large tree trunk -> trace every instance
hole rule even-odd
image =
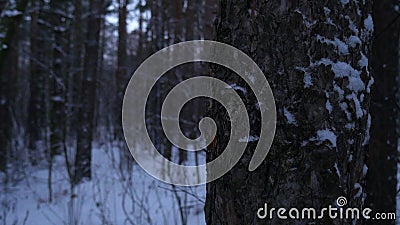
[[[371,113],[372,121],[370,147],[368,161],[367,192],[367,206],[381,212],[396,212],[397,159],[398,136],[397,127],[397,120],[399,116],[399,112],[397,106],[398,101],[396,95],[399,91],[398,87],[399,65],[399,48],[400,20],[398,20],[398,12],[394,9],[398,1],[381,1],[375,0],[373,7],[373,16],[375,23],[375,36],[372,47],[372,58],[371,63],[375,81],[372,89],[371,104]],[[379,224],[379,221],[371,221],[371,224]],[[381,224],[388,224],[386,220]]]
[[[79,123],[79,128],[77,134],[77,148],[75,162],[74,183],[79,183],[85,178],[91,179],[91,157],[93,129],[96,95],[96,87],[98,62],[99,46],[101,23],[101,18],[103,15],[103,7],[104,9],[103,1],[99,0],[89,0],[89,15],[87,20],[88,28],[85,46],[84,68],[83,73],[84,76],[82,85],[81,96],[78,119]]]
[[[266,203],[271,207],[295,207],[299,208],[312,207],[319,209],[335,204],[335,200],[340,196],[346,197],[348,201],[347,207],[363,208],[366,169],[365,162],[368,126],[369,90],[372,83],[368,70],[368,58],[372,32],[371,5],[362,1],[331,1],[327,2],[313,1],[240,1],[222,0],[216,24],[217,40],[235,46],[253,58],[263,71],[270,83],[276,102],[278,120],[274,143],[266,159],[260,167],[251,173],[247,170],[256,142],[250,142],[242,159],[232,170],[218,180],[207,185],[206,218],[207,224],[307,224],[308,220],[279,220],[275,215],[273,219],[259,220],[256,211]],[[224,147],[230,137],[222,134],[231,127],[219,107],[213,107],[211,114],[217,122],[219,131],[216,138],[217,149],[207,156],[211,161]],[[257,101],[249,94],[244,94],[244,101],[249,110],[252,135],[256,135],[260,128],[259,112],[255,108]],[[214,69],[215,76],[229,83],[245,86],[232,72],[222,69]],[[315,224],[352,224],[349,220],[332,220],[327,216],[321,220]],[[361,219],[354,224],[362,224]]]

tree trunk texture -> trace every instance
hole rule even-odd
[[[79,129],[77,133],[77,147],[75,163],[74,183],[79,183],[86,178],[91,179],[91,157],[93,134],[93,127],[95,107],[96,97],[97,73],[98,62],[99,46],[101,23],[101,18],[103,15],[104,6],[102,0],[89,0],[89,15],[87,21],[88,29],[85,44],[85,52],[83,72],[84,77],[83,80],[81,94],[81,98],[78,117],[79,119]]]
[[[29,0],[17,1],[16,10],[21,11],[21,14],[11,17],[4,16],[1,18],[0,29],[5,35],[0,40],[0,114],[0,118],[2,118],[2,122],[0,124],[0,171],[6,172],[9,154],[14,153],[10,151],[9,152],[12,134],[12,104],[15,94],[15,90],[18,73],[19,46],[19,40],[18,36],[19,30],[19,26],[23,17],[28,1]],[[2,1],[1,5],[6,6]]]
[[[18,36],[18,29],[22,15],[11,18],[1,17],[3,23],[0,26],[1,28],[6,30],[4,39],[0,39],[1,48],[0,49],[0,118],[3,120],[0,124],[0,172],[6,172],[9,155],[13,153],[10,149],[12,130],[12,106],[15,95],[15,90],[18,73],[18,61],[19,55],[18,40],[13,37]]]
[[[51,16],[51,21],[53,37],[52,71],[50,75],[50,97],[51,95],[50,104],[50,153],[52,157],[55,154],[61,154],[64,150],[64,130],[66,114],[65,108],[66,102],[66,80],[67,65],[66,61],[67,51],[67,42],[66,33],[67,29],[66,25],[67,19],[62,15],[67,5],[61,1],[51,1],[51,8],[54,12]]]
[[[325,218],[317,221],[307,220],[279,220],[275,215],[273,219],[257,219],[257,210],[266,203],[271,207],[295,207],[299,208],[312,207],[319,209],[335,204],[338,196],[345,196],[348,201],[347,207],[364,207],[364,193],[366,170],[366,160],[369,106],[369,90],[372,83],[368,70],[368,58],[372,32],[371,5],[362,1],[331,1],[327,2],[313,1],[241,1],[221,0],[216,23],[216,40],[235,46],[250,56],[261,68],[270,84],[275,98],[277,110],[277,129],[273,145],[264,163],[252,173],[247,170],[256,142],[250,142],[240,162],[228,173],[216,181],[207,184],[207,196],[205,210],[207,224],[233,225],[238,224],[363,224],[362,220],[354,221]],[[215,119],[219,129],[216,139],[216,149],[206,156],[208,161],[214,159],[223,149],[229,139],[230,125],[223,112],[222,106],[212,106],[210,114]],[[257,102],[252,94],[241,94],[248,110],[251,127],[251,135],[257,135],[260,129],[260,114],[256,107]],[[240,85],[251,91],[243,81],[226,69],[213,68],[212,75],[227,82]]]
[[[32,164],[36,165],[40,160],[44,158],[42,149],[47,149],[49,118],[49,79],[51,71],[52,41],[52,34],[49,28],[50,25],[48,17],[49,17],[48,10],[45,9],[45,3],[38,1],[32,1],[32,5],[33,9],[31,15],[30,46],[31,50],[30,63],[31,70],[30,85],[30,99],[28,109],[28,127],[30,158]]]
[[[130,1],[124,0],[119,0],[118,5],[119,3],[119,10],[118,15],[119,19],[118,30],[118,50],[117,55],[118,59],[117,66],[116,78],[117,84],[116,114],[116,136],[121,140],[123,135],[122,132],[122,111],[121,113],[122,105],[122,101],[128,79],[127,50],[127,7]]]
[[[79,121],[78,121],[80,94],[81,94],[83,75],[83,62],[84,44],[85,38],[84,25],[83,15],[82,0],[74,0],[73,4],[74,6],[72,32],[71,38],[72,40],[71,52],[72,56],[71,68],[69,80],[69,85],[68,115],[67,119],[68,123],[68,131],[71,136],[75,137],[79,128],[78,127]]]

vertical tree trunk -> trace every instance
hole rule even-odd
[[[339,196],[345,196],[348,201],[347,207],[355,207],[362,208],[364,203],[366,139],[368,128],[369,89],[372,82],[368,70],[368,57],[373,27],[370,3],[338,1],[323,2],[315,1],[240,1],[222,0],[217,18],[216,27],[217,40],[237,47],[253,58],[263,71],[270,83],[275,98],[278,118],[274,143],[266,159],[260,167],[251,173],[247,170],[256,142],[250,142],[240,162],[229,172],[221,178],[207,185],[207,196],[205,212],[207,224],[306,224],[309,220],[279,220],[275,215],[273,219],[261,220],[257,218],[257,210],[267,202],[269,207],[301,208],[312,207],[319,209],[333,205]],[[213,107],[212,114],[217,122],[219,132],[217,136],[217,150],[208,155],[208,160],[212,160],[224,147],[230,137],[222,133],[231,128],[219,107]],[[243,98],[250,115],[251,135],[256,135],[260,128],[260,116],[255,106],[258,102],[248,93]],[[214,69],[215,76],[229,83],[233,83],[250,89],[231,72],[224,69]],[[351,224],[350,220],[331,219],[327,216],[315,223],[320,224]],[[352,224],[362,224],[360,219]]]
[[[129,0],[119,0],[118,3],[119,10],[118,13],[119,22],[118,23],[118,50],[117,54],[118,58],[118,62],[116,74],[117,90],[115,105],[116,105],[115,112],[116,122],[115,120],[114,128],[115,136],[118,141],[122,142],[123,137],[122,126],[122,103],[123,97],[128,79],[128,75],[127,52],[127,13],[128,15],[127,7],[129,3]],[[122,144],[120,151],[120,167],[121,171],[125,170],[130,171],[132,159],[128,149]]]
[[[74,0],[74,11],[73,15],[74,21],[72,29],[73,29],[72,34],[73,33],[72,37],[73,43],[71,52],[72,52],[71,74],[69,80],[69,98],[68,102],[69,106],[69,110],[68,114],[69,120],[68,124],[69,128],[68,128],[70,136],[75,136],[78,129],[79,123],[78,119],[79,109],[79,104],[81,93],[82,84],[83,76],[83,59],[85,34],[84,32],[83,25],[84,21],[82,17],[83,16],[82,1],[80,0]]]
[[[145,6],[143,2],[143,0],[139,0],[137,6],[139,10],[138,29],[139,34],[138,41],[138,47],[136,57],[139,62],[140,62],[145,58],[144,53],[145,46],[144,46],[146,42],[146,36],[144,26],[144,16]]]
[[[98,61],[101,18],[103,15],[103,1],[99,0],[89,0],[89,15],[87,21],[88,29],[85,44],[84,68],[83,72],[84,76],[82,86],[81,95],[81,99],[78,118],[79,118],[80,127],[77,133],[77,147],[75,163],[74,183],[79,183],[85,178],[91,179],[91,154],[93,137],[93,125],[95,108],[96,94],[96,85]]]
[[[116,137],[121,140],[122,135],[122,112],[121,114],[123,96],[127,82],[128,69],[127,62],[127,12],[127,6],[130,2],[127,0],[119,0],[118,3],[119,10],[118,11],[118,50],[117,54],[118,60],[116,75],[117,87],[116,104],[115,117],[116,115],[115,131]]]
[[[48,178],[49,200],[51,203],[52,199],[52,182],[53,160],[55,155],[65,152],[64,137],[66,113],[66,100],[66,75],[67,67],[66,58],[67,50],[66,31],[67,29],[66,24],[67,20],[64,16],[67,6],[64,2],[57,0],[50,1],[50,7],[51,13],[49,17],[52,31],[52,59],[49,83],[50,109],[49,107],[50,139],[50,150],[48,156]]]
[[[52,42],[50,29],[47,27],[48,19],[48,15],[44,8],[43,4],[47,4],[39,1],[32,1],[32,6],[34,10],[32,10],[31,19],[30,44],[31,57],[30,58],[31,73],[30,82],[30,98],[28,110],[28,130],[29,140],[30,160],[33,165],[39,163],[40,159],[43,159],[43,154],[42,150],[47,148],[46,139],[47,141],[48,115],[48,90],[49,86],[48,82],[51,69]]]
[[[65,34],[67,29],[66,24],[67,19],[62,15],[67,5],[61,1],[51,1],[51,10],[54,12],[51,16],[51,22],[53,34],[53,46],[52,69],[50,77],[50,92],[51,100],[50,117],[50,140],[51,154],[60,154],[64,145],[63,134],[65,122],[65,104],[66,78],[67,64],[65,59],[67,51],[66,38]]]
[[[368,159],[367,194],[367,206],[381,212],[396,212],[397,178],[397,151],[398,143],[397,120],[399,116],[399,112],[396,106],[398,103],[396,96],[398,92],[399,61],[399,38],[400,22],[395,7],[398,1],[374,1],[373,10],[373,16],[375,23],[375,36],[372,47],[372,70],[375,78],[375,82],[372,89],[371,104],[371,115],[372,119],[370,147]],[[371,221],[371,224],[388,224],[388,221]]]
[[[8,151],[10,142],[12,126],[11,103],[14,96],[14,88],[18,70],[18,58],[19,54],[18,41],[18,31],[21,19],[22,19],[29,0],[24,0],[20,1],[17,1],[15,10],[19,11],[21,14],[11,17],[3,15],[2,19],[1,17],[0,30],[4,35],[4,36],[0,38],[0,109],[0,117],[3,121],[0,125],[0,171],[6,172],[7,162],[7,156],[10,152]],[[2,3],[3,7],[7,4]]]

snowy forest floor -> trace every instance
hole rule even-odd
[[[205,224],[204,215],[205,185],[194,187],[177,187],[164,183],[153,178],[137,165],[134,164],[130,176],[122,173],[117,160],[120,153],[118,148],[106,146],[95,147],[92,153],[92,179],[75,187],[72,194],[71,191],[64,157],[55,157],[52,179],[52,202],[49,201],[48,174],[48,169],[23,169],[24,173],[19,182],[12,184],[0,184],[1,191],[0,198],[1,203],[0,218],[0,224],[49,225],[59,225],[63,224],[70,225],[92,225],[103,224],[112,225],[135,224],[143,225],[150,224]]]

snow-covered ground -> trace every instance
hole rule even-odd
[[[53,200],[49,203],[48,173],[47,169],[24,169],[25,174],[22,180],[12,185],[1,185],[0,199],[1,203],[0,212],[0,224],[51,225],[81,225],[102,224],[113,225],[136,224],[140,225],[153,224],[183,224],[182,219],[187,224],[205,224],[203,208],[205,200],[205,186],[191,187],[176,187],[156,180],[135,164],[130,175],[120,170],[118,165],[119,149],[102,146],[94,149],[92,155],[92,179],[76,187],[72,194],[70,189],[64,157],[59,156],[55,158],[52,186]]]

